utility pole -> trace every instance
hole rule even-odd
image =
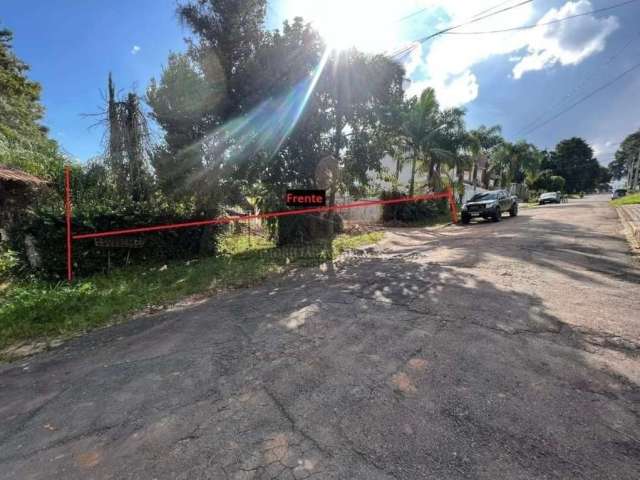
[[[636,154],[636,158],[632,165],[632,173],[631,182],[628,189],[634,190],[638,188],[638,182],[640,174],[640,151]]]

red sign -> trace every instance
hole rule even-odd
[[[326,205],[326,190],[287,190],[285,201],[287,206],[300,207],[320,207]]]

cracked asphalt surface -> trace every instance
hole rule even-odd
[[[331,268],[306,270],[270,280],[258,288],[220,294],[207,300],[88,334],[49,352],[0,367],[0,479],[578,479],[639,479],[640,463],[640,268],[630,254],[617,214],[602,197],[591,197],[568,204],[525,210],[515,219],[436,229],[392,230],[369,256],[347,259]]]

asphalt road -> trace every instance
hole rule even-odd
[[[397,230],[389,233],[379,250],[323,271],[308,270],[270,281],[258,288],[221,294],[205,301],[89,334],[53,351],[0,367],[0,479],[306,479],[639,479],[640,466],[640,269],[630,255],[618,217],[602,196],[561,205],[525,210],[515,219],[436,229]]]

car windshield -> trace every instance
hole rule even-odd
[[[471,198],[470,202],[493,200],[497,199],[498,192],[485,192],[484,193],[480,193],[475,195]]]
[[[554,197],[557,195],[555,192],[547,192],[549,193],[544,193],[542,196],[543,198]]]

